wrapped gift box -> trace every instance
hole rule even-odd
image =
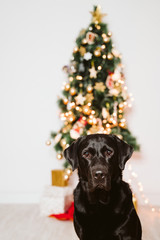
[[[67,174],[66,170],[61,170],[57,169],[59,170],[53,170],[51,171],[52,181],[52,186],[59,186],[63,187],[68,185],[69,176]]]
[[[45,186],[42,197],[41,198],[40,205],[40,209],[41,215],[48,216],[52,214],[58,214],[65,213],[71,205],[71,204],[73,200],[73,188],[68,186],[64,187],[52,186]]]

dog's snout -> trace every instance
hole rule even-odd
[[[104,179],[105,175],[104,174],[101,170],[99,170],[95,172],[94,177],[95,179],[99,180]]]

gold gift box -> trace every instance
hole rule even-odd
[[[68,181],[71,174],[71,169],[69,173],[69,170],[52,170],[51,172],[52,182],[52,186],[59,186],[63,187],[68,185]]]

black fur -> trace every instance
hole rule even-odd
[[[74,222],[75,230],[80,240],[141,240],[142,231],[140,221],[134,207],[132,200],[132,193],[128,184],[122,180],[122,170],[124,169],[126,161],[130,158],[133,152],[133,148],[129,145],[114,135],[96,134],[81,137],[72,143],[64,152],[64,156],[70,163],[74,169],[78,168],[79,182],[74,192],[74,204],[75,208],[74,215]]]

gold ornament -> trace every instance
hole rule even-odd
[[[73,53],[77,53],[79,49],[77,46],[76,46],[73,51]]]
[[[51,145],[51,140],[47,140],[46,143],[47,146]]]
[[[83,106],[82,111],[83,109],[83,113],[86,115],[89,115],[91,111],[88,105],[84,105],[86,106]]]
[[[106,55],[105,54],[101,56],[103,57],[101,58],[106,59]]]
[[[112,35],[112,33],[110,31],[107,33],[108,37],[111,37]]]
[[[61,145],[63,149],[65,148],[67,143],[66,140],[67,139],[63,139],[60,141],[60,145]]]
[[[115,135],[120,139],[122,140],[123,138],[123,136],[119,134]]]
[[[132,195],[132,199],[136,212],[138,207],[137,201],[137,198],[136,198],[135,194]]]
[[[98,69],[99,71],[102,70],[102,66],[98,66]]]
[[[87,44],[87,39],[84,38],[82,41],[83,46],[84,45]]]
[[[85,56],[84,55],[86,52],[86,48],[82,46],[81,46],[79,50],[81,56]]]
[[[94,66],[93,65],[91,69],[89,69],[90,74],[90,78],[97,78],[97,71],[96,71]]]
[[[93,91],[93,87],[90,85],[88,85],[87,88],[87,92],[90,93]]]
[[[63,154],[61,153],[57,153],[57,159],[60,160],[63,158]]]
[[[101,50],[98,48],[97,47],[95,51],[94,49],[94,54],[96,57],[100,57],[101,55]]]
[[[99,126],[93,125],[88,131],[87,133],[89,134],[93,134],[99,132],[100,128]]]
[[[92,102],[93,98],[94,100],[93,93],[89,93],[87,94],[86,94],[85,98],[86,96],[86,102],[89,103],[87,102]]]
[[[71,102],[70,105],[70,106],[72,109],[75,108],[75,102]]]
[[[76,76],[76,80],[80,80],[80,81],[84,78],[82,76],[78,75]]]
[[[104,91],[106,88],[106,87],[103,82],[97,82],[94,87],[97,91],[104,92]]]
[[[68,125],[63,128],[62,129],[62,133],[66,133],[71,129],[72,125],[70,124],[66,124]]]
[[[101,46],[102,51],[103,50],[107,47],[103,44],[102,46]]]
[[[69,91],[70,87],[70,84],[69,83],[65,84],[65,88],[64,86],[65,90],[65,91]]]
[[[63,101],[64,104],[67,105],[69,101],[67,98],[64,98]]]
[[[70,116],[69,118],[69,122],[72,123],[75,119],[75,117],[74,116]]]
[[[70,94],[73,96],[76,94],[76,90],[73,86],[70,90]]]
[[[111,60],[113,59],[113,55],[110,53],[108,53],[107,57],[110,61]]]
[[[69,81],[72,82],[73,81],[73,77],[69,77]]]
[[[105,15],[106,17],[106,14],[102,14],[101,12],[101,8],[99,4],[98,6],[96,6],[94,11],[92,12],[93,11],[89,12],[92,14],[92,22],[96,24],[103,22],[102,21],[102,19]]]

